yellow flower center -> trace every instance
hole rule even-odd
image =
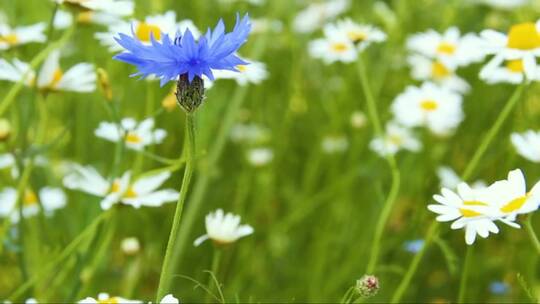
[[[125,198],[133,198],[137,197],[137,194],[132,187],[129,187],[125,194],[124,195]]]
[[[31,206],[37,204],[38,200],[38,199],[35,193],[31,190],[26,190],[24,194],[23,201],[23,205],[26,206]]]
[[[333,43],[331,47],[333,51],[340,53],[344,52],[348,50],[348,46],[344,43],[339,43]]]
[[[111,186],[109,192],[112,193],[117,193],[120,189],[120,182],[118,181],[114,181]]]
[[[237,65],[236,68],[237,69],[241,72],[246,72],[247,70],[247,69],[246,65]]]
[[[61,80],[63,76],[63,71],[60,69],[56,69],[53,74],[53,78],[50,85],[51,88],[56,88]]]
[[[361,32],[357,31],[351,31],[347,33],[348,38],[354,43],[357,43],[362,41],[366,39],[367,37],[366,33]]]
[[[403,143],[403,139],[399,136],[393,135],[389,135],[387,138],[388,141],[392,144],[399,146]]]
[[[438,79],[442,79],[448,77],[451,73],[450,71],[445,65],[438,61],[434,61],[432,65],[432,72],[433,78]]]
[[[154,39],[159,40],[160,40],[161,36],[161,32],[159,27],[158,26],[141,22],[138,26],[136,31],[136,35],[137,37],[140,41],[149,42],[150,40],[151,35],[153,35]]]
[[[94,13],[91,11],[81,11],[77,16],[77,21],[80,23],[91,23],[93,16]]]
[[[467,218],[476,217],[482,215],[481,213],[471,210],[464,208],[460,208],[459,210],[463,217]],[[489,205],[485,203],[480,201],[464,201],[463,204],[465,206],[487,206]]]
[[[18,37],[15,35],[17,34],[11,33],[13,34],[8,34],[4,36],[0,36],[0,42],[3,42],[8,44],[9,45],[14,45],[18,43]]]
[[[436,110],[438,107],[438,103],[434,100],[422,100],[420,104],[421,108],[426,111],[429,112]]]
[[[540,48],[540,34],[537,29],[535,23],[521,23],[523,24],[518,24],[511,27],[508,36],[507,46],[510,48],[522,50],[530,50]]]
[[[502,207],[501,206],[500,211],[506,213],[510,213],[520,209],[525,203],[527,200],[529,196],[529,194],[513,199]]]
[[[126,143],[137,144],[142,142],[142,138],[138,135],[134,133],[130,132],[128,132],[125,139]]]
[[[99,304],[118,304],[120,303],[118,298],[116,297],[112,297],[110,298],[99,300],[96,302]]]
[[[441,54],[451,55],[455,53],[456,47],[455,45],[447,42],[441,42],[437,48],[437,52]]]
[[[523,61],[520,59],[516,59],[518,60],[511,60],[507,61],[506,66],[506,68],[510,71],[514,73],[520,73],[524,72],[524,68]]]

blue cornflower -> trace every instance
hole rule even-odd
[[[506,294],[509,290],[510,289],[509,285],[504,282],[500,281],[494,281],[490,283],[489,288],[491,293],[494,294],[498,295],[502,295]]]
[[[184,33],[177,33],[175,38],[171,39],[167,34],[161,33],[162,39],[160,43],[151,35],[151,45],[145,45],[134,36],[130,36],[120,33],[116,40],[126,51],[114,56],[114,59],[137,66],[138,72],[132,75],[144,78],[150,75],[154,75],[161,79],[161,86],[172,80],[177,80],[181,75],[185,75],[190,84],[196,76],[200,78],[204,75],[213,81],[214,77],[211,70],[226,70],[237,71],[236,66],[248,64],[236,55],[236,51],[245,43],[251,30],[250,18],[247,14],[242,18],[237,14],[236,24],[231,33],[225,33],[225,25],[221,19],[212,32],[209,28],[205,35],[196,40],[190,30],[186,29]]]

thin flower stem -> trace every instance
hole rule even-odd
[[[73,26],[66,30],[63,34],[57,41],[51,43],[33,58],[30,62],[30,70],[35,70],[47,57],[52,51],[63,46],[69,39],[74,32],[75,27]],[[18,93],[22,88],[30,72],[30,71],[24,74],[18,82],[13,86],[11,88],[5,96],[0,103],[0,117],[4,115],[4,114],[15,99]]]
[[[524,223],[525,227],[526,230],[530,238],[532,244],[538,255],[540,255],[540,242],[536,234],[532,225],[532,217],[534,213],[532,213],[527,216],[527,218]]]
[[[480,160],[484,155],[494,138],[498,133],[502,126],[521,97],[526,86],[524,82],[522,85],[518,86],[512,95],[506,103],[503,109],[492,126],[488,131],[482,142],[464,171],[461,179],[465,181],[469,179],[476,168]],[[392,303],[396,303],[400,301],[405,291],[407,290],[411,280],[415,273],[423,256],[425,251],[432,241],[439,223],[433,220],[424,239],[424,245],[421,251],[417,253],[409,265],[406,273],[392,297]]]
[[[212,260],[211,271],[215,278],[218,278],[219,265],[221,260],[222,251],[221,249],[216,247],[215,249],[214,247],[214,252]],[[207,285],[208,290],[212,291],[213,287],[213,281],[214,283],[213,277],[212,275],[209,275],[208,283]],[[209,302],[211,298],[210,292],[207,296],[206,302]],[[215,283],[219,284],[217,280]],[[218,288],[219,290],[219,286],[215,286]]]
[[[386,159],[391,171],[391,185],[388,196],[385,201],[378,219],[375,230],[370,253],[368,264],[365,272],[372,275],[376,268],[380,253],[381,243],[385,228],[398,195],[400,186],[400,173],[393,155],[388,155]],[[358,61],[360,78],[366,101],[369,116],[375,132],[375,136],[383,136],[383,131],[381,121],[378,114],[377,105],[370,86],[366,68],[362,57]]]
[[[170,287],[172,278],[174,273],[174,269],[172,261],[174,248],[176,248],[177,236],[181,226],[180,226],[184,203],[187,195],[194,166],[195,144],[195,121],[194,114],[190,113],[186,113],[186,139],[185,144],[186,162],[185,169],[177,205],[171,229],[163,263],[160,278],[158,290],[156,297],[156,303],[159,303],[160,299],[167,293]]]
[[[466,251],[464,263],[461,277],[457,303],[464,303],[465,298],[466,294],[468,280],[469,268],[473,254],[474,249],[472,245],[468,245]]]
[[[31,277],[16,289],[8,298],[9,301],[14,301],[20,298],[21,295],[32,286],[46,276],[51,274],[55,269],[58,269],[59,265],[75,251],[83,241],[90,237],[94,235],[96,229],[102,221],[108,217],[109,212],[103,212],[97,217],[77,236],[66,246],[62,252],[39,272]]]

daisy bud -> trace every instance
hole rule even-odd
[[[372,275],[364,275],[363,277],[358,280],[357,280],[355,288],[357,292],[361,297],[366,298],[374,296],[378,291],[379,289],[379,283],[378,278]]]
[[[4,141],[8,139],[11,133],[11,127],[9,121],[5,119],[0,119],[0,141]]]
[[[98,67],[97,71],[98,81],[99,87],[106,100],[111,101],[112,99],[112,92],[109,80],[108,73],[103,69]]]
[[[195,76],[191,82],[189,80],[187,73],[180,75],[177,85],[176,97],[179,104],[187,113],[191,113],[195,111],[201,104],[204,97],[204,82],[202,78]]]

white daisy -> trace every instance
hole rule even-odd
[[[531,130],[528,130],[522,133],[512,133],[511,137],[511,141],[518,153],[520,155],[528,160],[536,163],[540,162],[540,132]]]
[[[451,62],[443,62],[437,59],[431,59],[421,55],[414,54],[408,57],[408,62],[411,68],[411,74],[414,79],[422,81],[431,81],[441,86],[460,93],[466,93],[470,91],[470,85],[456,74],[456,70],[457,66]]]
[[[97,298],[88,297],[82,300],[78,301],[78,303],[85,304],[96,304],[115,303],[130,304],[143,303],[143,301],[136,300],[132,300],[119,297],[110,297],[109,294],[105,293],[99,293]]]
[[[160,300],[160,304],[180,304],[179,299],[175,298],[172,294],[169,294],[165,296]]]
[[[372,43],[377,43],[385,41],[387,37],[385,33],[376,27],[368,24],[359,24],[354,22],[349,18],[337,21],[336,24],[337,30],[343,32],[345,36],[347,36],[352,43],[356,45],[359,50],[363,50],[368,47]]]
[[[310,4],[308,7],[297,14],[293,22],[293,28],[296,32],[303,33],[310,33],[321,27],[324,23],[334,18],[347,10],[350,5],[350,0],[328,0],[323,2]]]
[[[506,60],[501,56],[497,56],[487,64],[480,72],[480,78],[490,84],[503,83],[519,84],[523,82],[525,76],[530,81],[540,81],[540,68],[537,64],[535,59],[525,66],[523,59]]]
[[[452,132],[460,123],[463,119],[462,102],[462,97],[458,94],[429,82],[427,82],[420,87],[410,86],[406,88],[405,92],[396,97],[392,105],[392,111],[397,121],[403,125],[409,127],[424,126],[430,129],[434,133],[438,135],[446,135]]]
[[[74,165],[70,173],[65,177],[63,181],[66,188],[74,190],[79,190],[89,194],[103,198],[100,204],[102,209],[106,210],[110,208],[115,204],[120,203],[138,208],[142,206],[153,207],[158,207],[168,202],[172,202],[178,200],[178,192],[173,189],[156,190],[171,176],[170,172],[165,172],[149,175],[145,175],[131,182],[131,174],[129,171],[124,173],[121,177],[115,179],[111,182],[106,179],[102,176],[93,168],[89,166],[83,167],[78,165]]]
[[[321,147],[323,151],[324,152],[328,154],[340,153],[346,151],[349,146],[349,143],[348,138],[342,135],[329,135],[324,137],[321,143]]]
[[[110,26],[109,27],[107,32],[99,32],[95,34],[95,38],[99,40],[101,44],[107,47],[112,52],[116,52],[124,49],[116,42],[115,37],[121,34],[131,35],[133,29],[133,31],[138,40],[146,44],[150,44],[150,39],[152,36],[159,42],[162,34],[167,34],[170,36],[174,36],[178,32],[182,33],[187,29],[189,29],[196,39],[200,34],[200,33],[191,20],[184,20],[177,23],[175,11],[168,11],[162,14],[147,16],[144,21],[134,20],[118,22]]]
[[[35,71],[33,71],[28,63],[21,61],[16,58],[11,63],[4,59],[0,57],[0,80],[3,80],[11,82],[18,82],[24,78],[23,84],[27,86],[33,86],[35,83],[36,75]]]
[[[224,70],[217,70],[213,72],[215,79],[234,79],[239,85],[243,86],[249,84],[249,83],[258,84],[260,83],[268,77],[268,74],[265,63],[240,58],[248,63],[245,65],[240,65],[236,66],[238,72],[234,71]]]
[[[67,6],[72,7],[79,9],[83,11],[91,11],[104,12],[112,15],[119,16],[123,17],[132,15],[134,11],[134,2],[130,0],[69,0],[54,0],[59,4],[63,4]]]
[[[52,216],[56,210],[64,208],[67,200],[64,192],[59,188],[45,187],[40,190],[38,196],[32,189],[26,189],[23,196],[22,201],[23,207],[22,212],[24,217],[28,218],[36,215],[40,212],[40,204],[46,216]],[[0,193],[0,217],[6,218],[10,218],[11,222],[15,223],[19,221],[19,212],[17,208],[17,189],[8,187],[3,189]]]
[[[269,163],[273,160],[274,156],[273,150],[269,148],[254,148],[249,150],[248,150],[246,155],[248,162],[252,165],[256,167],[260,167],[265,165]]]
[[[487,53],[495,55],[491,62],[486,65],[481,72],[481,76],[486,77],[486,70],[495,66],[499,66],[502,62],[507,60],[514,61],[513,69],[524,73],[530,78],[535,78],[537,72],[536,63],[536,57],[540,55],[540,19],[535,23],[531,22],[518,24],[512,26],[507,35],[493,30],[485,30],[480,34],[484,41],[484,48]],[[520,62],[515,60],[522,60]]]
[[[223,209],[219,209],[208,214],[205,219],[205,223],[207,234],[204,235],[198,238],[194,241],[194,245],[198,246],[206,240],[211,239],[214,243],[222,245],[233,243],[240,238],[252,234],[254,230],[250,225],[240,225],[241,217],[230,213],[224,214]]]
[[[0,50],[5,50],[17,46],[33,42],[46,42],[46,37],[44,31],[46,27],[45,23],[39,23],[27,26],[22,26],[13,28],[8,25],[4,23],[0,23]]]
[[[338,30],[335,25],[329,24],[324,27],[325,37],[311,41],[309,44],[309,52],[312,57],[323,60],[327,64],[338,62],[350,63],[356,61],[358,54],[356,47],[346,35]]]
[[[37,85],[40,90],[61,91],[86,92],[93,92],[96,88],[96,74],[93,65],[88,63],[81,63],[77,64],[65,71],[62,70],[59,63],[60,57],[60,50],[53,50],[50,54],[43,64],[43,65],[37,77]]]
[[[123,140],[128,148],[135,150],[142,150],[147,146],[162,143],[168,133],[162,129],[154,129],[154,118],[147,118],[139,123],[135,120],[131,118],[125,118],[121,120],[120,124],[109,122],[101,122],[98,127],[94,132],[96,136],[112,142],[116,142]]]
[[[455,27],[451,27],[442,34],[433,30],[429,30],[425,32],[415,34],[408,38],[407,43],[407,48],[413,51],[433,59],[439,59],[446,63],[461,66],[465,66],[471,63],[482,61],[486,54],[480,46],[482,41],[476,35],[471,33],[461,36],[459,29]]]
[[[468,245],[473,244],[477,234],[484,238],[488,237],[490,233],[498,233],[500,229],[493,223],[494,219],[490,216],[493,212],[491,202],[486,199],[487,193],[491,190],[486,188],[478,189],[473,189],[465,183],[460,183],[457,187],[457,193],[445,188],[441,189],[441,195],[434,195],[433,199],[439,203],[428,205],[428,209],[433,212],[440,215],[435,220],[442,222],[454,221],[451,226],[452,229],[458,229],[465,228],[465,240]]]
[[[415,138],[411,130],[405,127],[403,127],[393,122],[389,122],[386,126],[386,131],[382,138],[380,137],[376,137],[371,141],[369,146],[371,150],[384,157],[388,155],[394,155],[399,151],[403,149],[415,152],[420,150],[422,146],[421,142]]]

